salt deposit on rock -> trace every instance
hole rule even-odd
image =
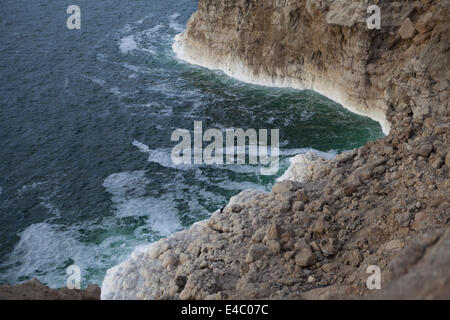
[[[277,181],[291,180],[304,183],[312,179],[314,173],[321,170],[325,165],[326,167],[327,160],[316,153],[312,152],[306,152],[308,153],[298,155],[290,159],[291,164],[282,176],[277,179]]]

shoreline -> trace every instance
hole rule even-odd
[[[325,83],[317,83],[313,82],[309,84],[303,83],[298,79],[285,77],[270,77],[267,75],[255,75],[243,62],[239,61],[217,63],[205,56],[196,55],[188,50],[185,37],[185,33],[176,34],[172,48],[177,58],[188,63],[202,67],[211,70],[218,70],[223,72],[228,76],[243,82],[250,84],[275,88],[290,88],[298,90],[311,90],[324,96],[341,105],[346,109],[353,113],[367,117],[379,123],[384,134],[388,136],[391,126],[386,117],[385,113],[381,110],[377,110],[370,112],[363,111],[363,109],[353,105],[350,102],[344,103],[343,94],[338,90]]]
[[[381,32],[368,33],[360,24],[348,23],[352,7],[335,0],[330,6],[306,0],[287,5],[274,1],[250,8],[239,8],[246,14],[234,15],[235,7],[211,0],[199,0],[199,9],[191,18],[185,33],[177,35],[173,47],[177,57],[188,62],[224,72],[242,81],[262,85],[309,88],[330,98],[353,112],[365,112],[382,121],[386,136],[341,154],[330,160],[310,155],[297,156],[270,192],[246,190],[231,198],[225,207],[212,213],[211,217],[156,242],[135,249],[129,258],[107,271],[101,290],[101,299],[342,299],[349,298],[372,299],[449,299],[450,218],[448,193],[450,189],[450,145],[449,80],[450,6],[446,0],[422,1],[424,5],[410,9],[406,2],[394,14],[400,20]],[[289,49],[275,47],[285,40],[277,36],[281,25],[287,36],[296,35],[300,51],[289,57],[295,72],[282,72],[279,66],[286,62],[277,55]],[[382,273],[382,289],[375,293],[367,285],[368,267],[376,265]],[[346,62],[351,70],[335,87],[331,83]],[[330,72],[311,73],[330,62],[336,63]],[[342,61],[329,54],[329,43],[336,47]],[[304,55],[309,60],[296,70],[297,57]],[[238,60],[239,55],[249,61]]]
[[[185,33],[176,37],[173,48],[180,59],[211,69],[218,69],[233,77],[253,84],[313,89],[339,103],[351,111],[375,118],[381,123],[386,136],[323,163],[312,162],[306,179],[293,168],[287,176],[301,181],[284,180],[275,184],[270,193],[259,193],[247,190],[232,198],[223,211],[215,211],[210,218],[174,235],[160,240],[109,271],[104,281],[102,299],[329,299],[333,297],[368,296],[371,292],[365,287],[368,265],[379,265],[388,286],[404,289],[407,278],[413,277],[414,270],[408,268],[408,259],[417,247],[417,239],[423,243],[422,248],[445,248],[447,242],[435,240],[446,237],[441,231],[448,228],[448,168],[450,164],[450,154],[447,137],[449,128],[439,123],[448,123],[447,105],[449,97],[445,66],[449,59],[444,43],[448,40],[448,5],[443,1],[435,0],[414,8],[408,3],[388,13],[388,25],[380,31],[368,31],[365,24],[354,20],[363,1],[347,6],[340,2],[315,3],[305,0],[288,4],[273,2],[248,8],[237,3],[227,4],[210,0],[200,0],[198,11],[191,16]],[[415,258],[425,269],[444,270],[448,256],[441,256],[432,268],[427,249]],[[426,295],[424,287],[416,287],[414,291],[397,289],[395,298]],[[304,172],[305,160],[300,157],[298,163],[300,173]],[[437,275],[439,281],[449,279],[444,272]],[[412,24],[417,30],[404,32]],[[391,9],[388,3],[382,3],[383,9]]]

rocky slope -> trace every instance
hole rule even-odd
[[[354,111],[377,118],[389,134],[358,149],[338,155],[334,160],[318,160],[316,156],[297,157],[282,181],[276,184],[270,193],[246,191],[233,198],[224,210],[215,212],[211,218],[133,254],[131,258],[109,271],[102,288],[102,299],[157,299],[336,298],[365,296],[369,298],[450,298],[449,178],[450,156],[449,132],[450,62],[450,0],[397,1],[375,1],[381,8],[381,29],[368,30],[366,23],[368,1],[320,0],[199,0],[199,10],[190,19],[185,33],[178,36],[173,47],[181,59],[211,68],[220,69],[233,76],[255,83],[316,89]],[[368,265],[378,265],[381,270],[381,290],[370,291],[366,285]]]
[[[100,289],[97,285],[91,284],[87,288],[82,290],[74,289],[68,289],[67,287],[60,289],[52,289],[43,284],[38,279],[33,279],[17,285],[0,285],[0,300],[100,300]]]

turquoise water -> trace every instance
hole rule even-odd
[[[82,287],[92,282],[101,284],[106,270],[124,260],[135,247],[150,243],[208,217],[210,213],[226,204],[230,197],[247,188],[267,190],[288,166],[290,156],[313,149],[329,157],[382,136],[381,127],[374,121],[353,114],[326,98],[313,92],[252,86],[230,78],[221,73],[190,65],[176,59],[171,47],[175,35],[183,31],[186,22],[197,6],[197,1],[131,1],[127,0],[77,1],[82,13],[81,31],[67,30],[66,24],[68,1],[45,1],[3,0],[0,18],[0,282],[16,283],[35,277],[51,287],[65,287],[67,276],[64,270],[73,263],[81,267]],[[193,131],[193,120],[202,120],[204,129],[211,128],[279,128],[282,159],[280,171],[274,176],[260,176],[258,166],[242,165],[217,166],[197,165],[178,167],[171,164],[170,153],[175,143],[169,140],[174,129],[183,128]]]

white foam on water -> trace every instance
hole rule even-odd
[[[134,35],[130,35],[124,37],[119,40],[119,48],[122,53],[126,54],[132,51],[137,49],[138,47],[134,37]]]
[[[141,66],[135,66],[127,63],[123,63],[122,66],[128,69],[137,73],[144,73],[146,74],[151,72],[151,70],[149,68]]]
[[[120,199],[116,205],[116,216],[123,218],[123,217],[138,216],[145,216],[147,219],[147,223],[153,231],[157,232],[161,236],[168,236],[182,228],[181,223],[178,217],[178,212],[174,205],[173,199],[169,196],[165,196],[161,198],[147,197],[128,199]]]
[[[153,15],[148,15],[146,16],[145,16],[141,19],[137,21],[136,20],[136,24],[142,24],[144,20],[145,21],[147,19],[151,18],[152,16]]]
[[[34,182],[32,183],[21,186],[23,187],[17,191],[19,196],[21,196],[26,192],[28,192],[34,190],[43,186],[47,183],[45,182]]]
[[[300,113],[301,119],[304,121],[308,121],[308,120],[312,119],[312,118],[316,113],[311,111],[303,110]]]
[[[137,108],[154,109],[157,111],[159,111],[156,109],[160,109],[164,107],[159,103],[155,101],[151,101],[151,102],[139,104],[132,104],[125,106],[128,108]],[[165,129],[159,124],[155,126],[155,128],[160,129]],[[156,112],[154,113],[147,113],[150,114],[158,114],[158,112]]]
[[[185,26],[178,23],[176,20],[180,15],[181,14],[175,13],[169,16],[169,24],[170,28],[172,28],[175,32],[179,33],[184,31],[185,30]]]
[[[60,217],[61,216],[61,212],[59,208],[58,208],[50,202],[48,197],[41,197],[41,200],[40,205],[47,209],[48,211],[56,217]]]
[[[114,95],[121,96],[122,94],[122,93],[118,87],[114,86],[115,87],[111,87],[109,90],[109,92],[113,93]]]
[[[145,170],[139,170],[141,171],[124,172],[118,173],[114,173],[110,175],[104,180],[103,185],[105,187],[106,191],[113,195],[113,200],[114,203],[116,201],[114,197],[118,197],[120,198],[127,196],[134,197],[138,197],[143,196],[146,192],[146,187],[150,184],[150,180],[145,176]]]
[[[91,256],[85,245],[76,240],[77,232],[73,229],[65,229],[61,226],[43,222],[31,225],[19,234],[20,240],[15,246],[13,252],[9,255],[8,264],[10,267],[5,275],[7,280],[13,283],[17,281],[19,276],[24,277],[31,277],[37,274],[40,280],[54,287],[63,287],[67,278],[62,268],[67,260],[72,259],[79,267],[95,265],[95,261]]]
[[[188,164],[184,165],[180,165],[174,164],[171,157],[171,153],[169,150],[163,149],[153,149],[148,152],[148,161],[157,163],[164,167],[169,168],[174,168],[184,170],[194,170],[196,166]]]
[[[181,174],[179,176],[167,183],[163,184],[162,188],[170,193],[171,197],[178,202],[182,209],[180,213],[191,218],[192,220],[197,221],[200,216],[206,217],[218,208],[222,206],[227,199],[222,194],[214,192],[208,190],[210,186],[215,186],[216,184],[209,181],[206,186],[193,183],[192,179],[186,180]],[[202,180],[196,173],[195,180]]]
[[[139,239],[139,235],[134,237],[121,235],[114,235],[106,238],[99,244],[80,241],[80,230],[90,230],[94,231],[99,228],[107,229],[115,222],[109,219],[104,219],[100,225],[85,223],[75,224],[66,226],[44,222],[33,224],[18,234],[20,239],[8,257],[0,266],[8,268],[1,276],[2,282],[17,283],[20,279],[36,277],[42,282],[53,288],[65,287],[68,276],[65,269],[71,264],[79,266],[81,270],[81,280],[84,281],[88,270],[102,270],[127,258],[134,248],[148,241],[147,239]],[[89,283],[101,283],[103,276],[100,272],[89,278]]]
[[[105,87],[106,82],[105,80],[97,78],[89,78],[92,82],[99,85],[103,87],[104,85]]]
[[[128,23],[118,31],[118,33],[122,33],[121,34],[130,32],[133,28],[131,25],[131,24]]]
[[[144,34],[151,38],[153,38],[157,36],[159,36],[160,35],[156,33],[165,27],[164,26],[163,24],[159,24],[151,28],[145,30],[140,34]]]
[[[136,146],[142,153],[149,153],[150,151],[150,150],[149,146],[136,140],[133,140],[132,145]]]
[[[146,243],[154,236],[148,232],[155,225],[155,235],[165,236],[178,230],[181,226],[176,215],[173,219],[174,208],[169,205],[167,199],[144,198],[146,192],[145,187],[149,182],[141,171],[129,174],[117,175],[110,189],[115,195],[119,212],[116,216],[105,217],[100,221],[87,221],[64,225],[60,224],[54,219],[62,216],[61,211],[50,201],[55,194],[55,190],[51,191],[49,195],[38,197],[42,200],[39,204],[48,210],[53,216],[41,222],[30,225],[17,234],[20,239],[6,258],[0,264],[4,270],[0,276],[0,282],[16,283],[28,278],[36,277],[41,281],[51,287],[58,288],[65,286],[68,275],[64,272],[67,265],[73,263],[79,266],[82,272],[82,281],[88,277],[90,283],[100,283],[103,278],[101,271],[125,259],[134,248],[140,244]],[[141,230],[137,230],[132,234],[115,234],[104,239],[100,244],[96,243],[83,241],[83,237],[80,231],[92,233],[102,233],[115,227],[119,228],[122,223],[118,223],[117,216],[130,214],[135,215],[144,215],[149,216]],[[49,193],[48,182],[34,182],[23,186],[18,192],[18,197],[23,196],[29,192]],[[158,212],[152,215],[148,213],[148,208],[152,208]],[[163,214],[166,211],[172,211],[172,216]]]
[[[23,275],[27,275],[32,273],[36,270],[46,271],[62,261],[66,260],[68,255],[68,251],[78,246],[73,246],[72,237],[61,237],[55,230],[55,226],[44,222],[42,223],[33,224],[20,233],[19,232],[20,239],[15,247],[12,255],[21,263],[21,266],[17,267],[18,274]],[[46,264],[51,267],[42,268]]]
[[[145,171],[135,171],[131,172],[124,172],[112,174],[105,179],[103,185],[107,191],[112,195],[112,201],[115,206],[115,216],[119,218],[130,217],[147,217],[147,224],[153,231],[157,232],[162,236],[167,236],[181,228],[181,223],[178,216],[178,212],[170,195],[166,195],[159,198],[148,196],[148,189],[151,188],[151,181],[145,175]]]
[[[145,30],[124,36],[118,41],[119,48],[122,53],[127,54],[133,51],[142,51],[154,55],[158,52],[158,47],[162,39],[165,38],[171,39],[164,32],[160,32],[166,27],[162,24],[159,24],[155,26]],[[176,22],[175,24],[171,27],[176,27]],[[128,33],[131,29],[127,31]]]
[[[140,152],[148,154],[148,161],[157,163],[164,167],[177,169],[184,170],[192,170],[196,169],[196,165],[177,165],[172,161],[171,154],[171,150],[167,148],[168,149],[150,149],[149,146],[136,140],[131,143],[138,148]]]
[[[177,169],[185,171],[188,170],[196,170],[197,168],[207,166],[222,169],[230,170],[237,173],[258,173],[260,170],[257,165],[241,164],[237,164],[207,165],[203,163],[201,164],[193,164],[193,162],[190,164],[174,164],[171,157],[171,149],[151,149],[146,145],[136,140],[131,143],[135,146],[143,153],[148,153],[148,161],[157,163],[164,167],[169,168]]]
[[[0,196],[3,192],[3,189],[4,188],[0,187]]]
[[[292,149],[281,149],[280,151],[280,155],[283,156],[292,156],[300,154],[305,154],[308,152],[313,152],[320,155],[325,158],[328,159],[333,159],[337,154],[336,150],[322,151],[312,148],[294,148]]]
[[[256,190],[265,191],[266,188],[262,185],[247,181],[237,181],[225,180],[225,181],[217,183],[215,184],[219,187],[223,189],[230,190],[238,190],[240,191],[246,189],[251,189]]]
[[[240,164],[236,164],[210,165],[203,164],[199,165],[195,164],[175,165],[171,158],[171,149],[152,149],[147,145],[141,142],[135,140],[131,143],[138,148],[140,152],[148,154],[148,161],[157,163],[164,167],[185,170],[195,170],[202,166],[207,166],[219,169],[229,170],[238,173],[245,173],[249,174],[253,173],[259,175],[260,171],[260,165]],[[301,154],[305,154],[308,152],[314,152],[327,159],[332,159],[338,154],[333,149],[325,152],[317,150],[313,148],[295,148],[293,149],[280,149],[279,153],[280,157],[287,156],[291,156]],[[230,148],[224,147],[224,153],[234,151],[237,155],[237,149],[234,147]],[[250,150],[246,150],[247,154]],[[267,149],[270,150],[270,145]]]
[[[98,53],[96,57],[97,59],[98,60],[104,62],[106,62],[108,59],[108,55],[103,53]]]

